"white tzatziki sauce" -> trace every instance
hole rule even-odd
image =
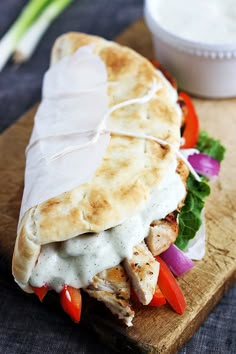
[[[148,236],[150,223],[154,220],[162,219],[168,214],[176,209],[181,200],[185,197],[186,191],[185,187],[179,175],[175,172],[171,172],[163,182],[156,188],[152,191],[151,196],[145,208],[138,214],[126,220],[121,224],[97,234],[84,234],[63,242],[53,243],[42,246],[40,256],[29,281],[32,286],[40,287],[46,284],[55,291],[60,292],[64,284],[79,288],[88,286],[94,276],[101,271],[117,265],[125,258],[131,258],[133,253],[134,246],[140,243],[144,238]]]
[[[236,4],[235,0],[156,0],[150,0],[151,10],[160,26],[174,34],[188,40],[212,44],[225,44],[236,43]]]

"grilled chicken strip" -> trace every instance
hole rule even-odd
[[[177,218],[175,214],[176,213],[170,213],[163,219],[155,221],[150,225],[150,229],[148,237],[146,238],[146,242],[149,249],[154,256],[158,255],[168,249],[171,244],[174,243],[177,237],[178,233],[178,227]]]
[[[142,243],[135,247],[134,246],[134,250],[133,255],[131,259],[125,259],[123,263],[126,271],[130,277],[134,290],[140,301],[143,305],[147,305],[152,299],[154,293],[157,282],[159,271],[159,264],[148,249],[144,241]]]
[[[99,301],[103,302],[110,310],[113,314],[117,315],[119,319],[123,320],[127,326],[132,326],[132,320],[134,316],[134,312],[131,308],[129,303],[130,295],[130,286],[127,275],[121,265],[105,270],[96,275],[93,279],[91,283],[88,288],[84,289],[90,296],[95,298]]]

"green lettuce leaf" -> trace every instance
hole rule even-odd
[[[207,179],[203,177],[202,178],[201,182],[199,182],[190,174],[187,181],[187,186],[188,192],[185,201],[184,205],[180,212],[178,222],[179,220],[179,231],[178,236],[175,243],[177,247],[183,250],[187,247],[189,241],[194,238],[202,223],[201,214],[203,208],[205,203],[205,199],[210,193],[210,187],[207,182]],[[196,147],[199,151],[208,155],[214,158],[220,162],[224,159],[225,152],[226,150],[219,140],[217,140],[209,136],[207,132],[201,130]]]
[[[210,188],[208,184],[204,181],[199,182],[190,174],[188,178],[187,183],[188,193],[185,200],[185,204],[181,210],[179,216],[179,231],[178,236],[176,240],[175,245],[182,250],[186,248],[190,239],[194,238],[195,234],[199,229],[202,223],[201,214],[203,208],[205,203],[205,199],[210,193]]]
[[[196,147],[199,151],[208,155],[214,158],[220,162],[224,159],[225,152],[226,150],[224,146],[222,145],[220,141],[213,138],[209,136],[207,132],[203,131],[200,131],[199,137],[198,140]]]

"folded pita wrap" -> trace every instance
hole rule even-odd
[[[58,38],[52,50],[51,67],[45,77],[43,99],[35,118],[35,126],[27,152],[25,190],[14,253],[12,269],[15,279],[24,290],[31,291],[29,280],[44,245],[70,240],[80,235],[99,233],[121,224],[144,209],[150,198],[152,191],[164,183],[169,173],[173,173],[177,164],[176,150],[180,145],[180,132],[181,116],[177,101],[177,93],[162,75],[144,58],[132,50],[101,38],[79,33],[68,33]],[[125,101],[144,97],[152,88],[154,79],[158,84],[158,88],[147,102],[130,104],[110,112],[105,125],[111,130],[104,132],[96,130],[109,108]],[[149,139],[115,134],[115,130],[150,136],[167,142],[165,146]],[[82,145],[90,140],[94,141],[86,147]],[[87,117],[82,114],[83,109],[88,111]],[[67,112],[67,104],[71,108]]]

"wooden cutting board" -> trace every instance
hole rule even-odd
[[[227,149],[226,159],[222,165],[220,178],[212,184],[212,192],[207,202],[206,210],[207,252],[205,259],[197,262],[194,269],[178,280],[187,300],[187,312],[181,316],[176,314],[167,306],[159,308],[138,307],[133,328],[125,328],[108,313],[101,304],[89,300],[84,310],[84,317],[100,336],[115,349],[125,353],[173,353],[184,344],[201,324],[229,286],[235,281],[236,269],[236,247],[235,243],[236,211],[235,205],[236,197],[236,189],[234,181],[236,173],[236,153],[235,142],[236,120],[236,99],[224,100],[207,100],[193,99],[200,119],[201,128],[206,130],[213,136],[222,140]],[[24,151],[28,141],[33,123],[33,118],[36,108],[33,108],[0,136],[0,169],[1,179],[0,216],[0,253],[10,260],[14,244],[19,210],[23,187],[24,161]],[[138,21],[116,39],[119,43],[130,46],[147,57],[153,57],[150,36],[142,20]]]

